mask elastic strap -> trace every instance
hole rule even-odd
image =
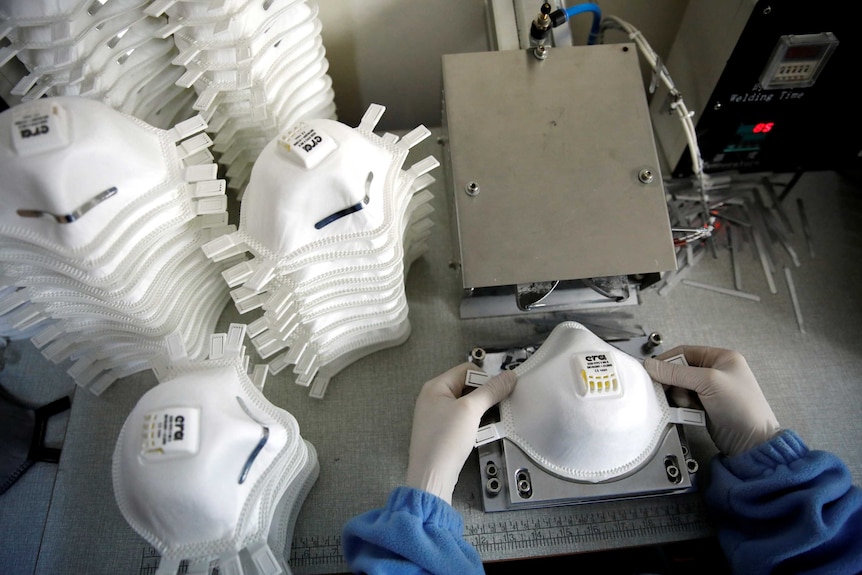
[[[1,298],[0,299],[0,315],[5,315],[17,308],[31,301],[29,289],[25,288],[10,293]]]
[[[178,0],[156,0],[149,5],[142,11],[147,15],[153,17],[161,17],[169,8],[175,4]]]
[[[259,391],[263,391],[268,373],[268,368],[267,364],[256,364],[251,375],[251,379],[254,385]]]
[[[400,141],[398,143],[399,146],[406,150],[408,150],[427,138],[432,133],[424,125],[420,125],[401,137]]]
[[[238,233],[232,233],[217,237],[203,245],[201,248],[206,256],[214,261],[219,261],[246,251],[246,245],[237,237]]]
[[[306,355],[303,361],[297,363],[294,371],[299,374],[295,381],[296,384],[306,387],[308,387],[311,383],[318,371],[320,366],[319,355],[315,353]]]
[[[705,411],[687,408],[675,407],[669,408],[670,416],[670,423],[679,424],[692,425],[704,427],[706,426],[706,416]]]
[[[406,175],[414,180],[414,182],[418,182],[417,186],[423,186],[415,188],[411,184],[410,191],[414,193],[419,190],[434,182],[434,178],[430,176],[425,177],[430,171],[436,168],[440,165],[439,161],[433,156],[429,156],[414,164],[406,171]]]
[[[0,68],[6,64],[19,53],[19,49],[12,46],[6,46],[0,50]],[[0,30],[1,37],[5,37],[5,34]]]
[[[492,423],[478,428],[476,437],[474,447],[478,447],[501,439],[506,436],[506,435],[499,423]]]
[[[475,440],[474,447],[478,447],[501,439],[506,436],[505,432],[501,423],[498,422],[485,425],[478,428]],[[465,386],[475,388],[479,387],[486,383],[491,377],[490,375],[478,370],[468,370],[465,379]]]
[[[162,556],[160,559],[159,565],[156,571],[155,575],[176,575],[179,569],[181,563],[179,559],[173,559]]]
[[[433,184],[436,180],[434,177],[426,173],[425,173],[415,179],[411,184],[411,190],[415,193],[423,190]]]
[[[222,276],[230,289],[242,284],[250,278],[260,263],[256,260],[245,260],[223,271]]]
[[[271,313],[273,318],[277,320],[282,318],[283,315],[293,306],[295,301],[294,296],[294,291],[290,289],[285,289],[281,288],[273,292],[265,304],[267,312]]]
[[[284,572],[277,557],[267,543],[263,542],[260,542],[251,544],[246,548],[250,556],[251,562],[254,567],[254,572],[247,575],[277,575]],[[242,572],[234,572],[228,571],[225,575],[242,575]]]
[[[384,113],[386,108],[384,106],[377,104],[371,104],[366,111],[361,120],[357,128],[364,131],[373,132],[380,119]]]
[[[244,340],[246,332],[246,325],[237,323],[230,323],[227,333],[220,333],[212,334],[210,340],[210,348],[208,358],[211,360],[228,359],[233,360],[241,360],[245,354],[245,349],[242,344]]]

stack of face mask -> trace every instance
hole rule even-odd
[[[193,357],[204,357],[208,337],[229,298],[220,275],[222,268],[201,255],[200,245],[235,228],[227,225],[225,184],[217,179],[203,120],[197,116],[168,130],[158,129],[96,101],[74,97],[59,97],[22,103],[0,114],[0,302],[0,335],[16,338],[30,337],[45,357],[57,362],[75,360],[68,372],[78,383],[100,393],[117,378],[147,369],[165,353],[165,336],[176,334]]]
[[[426,173],[439,164],[430,156],[403,171],[402,166],[410,148],[430,134],[422,125],[400,138],[393,135],[376,136],[372,131],[385,108],[372,104],[357,129],[326,119],[301,121],[267,144],[255,164],[242,202],[239,231],[214,239],[202,248],[215,262],[248,251],[255,257],[223,272],[235,304],[242,314],[261,308],[264,314],[248,326],[253,344],[262,358],[273,358],[268,366],[274,374],[293,364],[297,384],[312,385],[311,396],[322,397],[329,379],[348,364],[376,350],[402,343],[409,335],[408,309],[403,282],[410,263],[423,253],[431,225],[429,200],[434,196],[425,188],[435,180]]]
[[[146,11],[153,15],[168,14],[168,22],[159,35],[165,37],[172,34],[180,53],[173,62],[185,67],[187,72],[177,81],[180,86],[193,86],[199,96],[194,106],[209,123],[211,132],[215,133],[213,150],[221,155],[220,162],[228,167],[226,175],[231,189],[242,190],[248,180],[252,164],[264,146],[283,129],[304,118],[335,118],[334,96],[321,37],[321,25],[316,4],[298,0],[206,0],[177,2],[165,0],[154,2]]]
[[[248,359],[242,348],[245,326],[232,324],[227,334],[213,334],[209,360],[187,361],[180,346],[158,372],[159,384],[142,396],[122,427],[114,452],[112,470],[115,497],[122,514],[132,528],[162,553],[157,575],[176,575],[182,561],[188,561],[188,573],[203,573],[216,567],[221,575],[276,575],[290,572],[284,560],[285,544],[290,541],[298,511],[317,478],[319,469],[315,448],[301,437],[298,424],[291,414],[271,404],[262,393],[266,366],[256,366],[253,378],[247,374]]]
[[[115,109],[142,119],[151,125],[166,128],[193,115],[194,91],[175,84],[185,70],[171,63],[178,54],[173,39],[156,37],[156,33],[167,23],[167,19],[149,17],[143,10],[151,0],[56,0],[50,2],[36,0],[30,1],[5,2],[0,11],[3,26],[0,33],[8,38],[10,45],[0,50],[0,66],[17,56],[29,72],[10,92],[26,101],[48,96],[77,95],[102,101]]]

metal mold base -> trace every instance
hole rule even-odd
[[[696,461],[690,458],[682,429],[679,425],[669,424],[668,431],[650,461],[633,473],[614,481],[593,484],[570,481],[546,472],[513,443],[506,438],[478,448],[483,504],[484,511],[490,512],[549,507],[682,493],[696,490],[694,479],[697,467]]]

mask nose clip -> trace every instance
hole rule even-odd
[[[365,185],[365,196],[361,201],[347,208],[338,211],[322,219],[314,224],[315,229],[320,229],[341,218],[361,210],[370,202],[370,188],[373,177],[373,173],[369,171]]]
[[[269,439],[270,432],[269,427],[264,425],[254,417],[244,402],[240,397],[236,397],[239,404],[248,417],[260,425],[262,429],[262,435],[259,441],[246,460],[242,468],[238,481],[239,484],[243,484],[247,478],[248,475],[254,462]]]
[[[47,211],[24,209],[17,209],[17,216],[28,218],[38,218],[42,216],[47,216],[57,222],[62,224],[75,222],[92,209],[104,201],[115,195],[118,191],[117,187],[111,187],[101,192],[68,214],[55,214]]]

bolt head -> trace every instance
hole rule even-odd
[[[654,175],[651,169],[642,169],[638,174],[638,178],[641,183],[647,184],[651,183],[654,179]]]

